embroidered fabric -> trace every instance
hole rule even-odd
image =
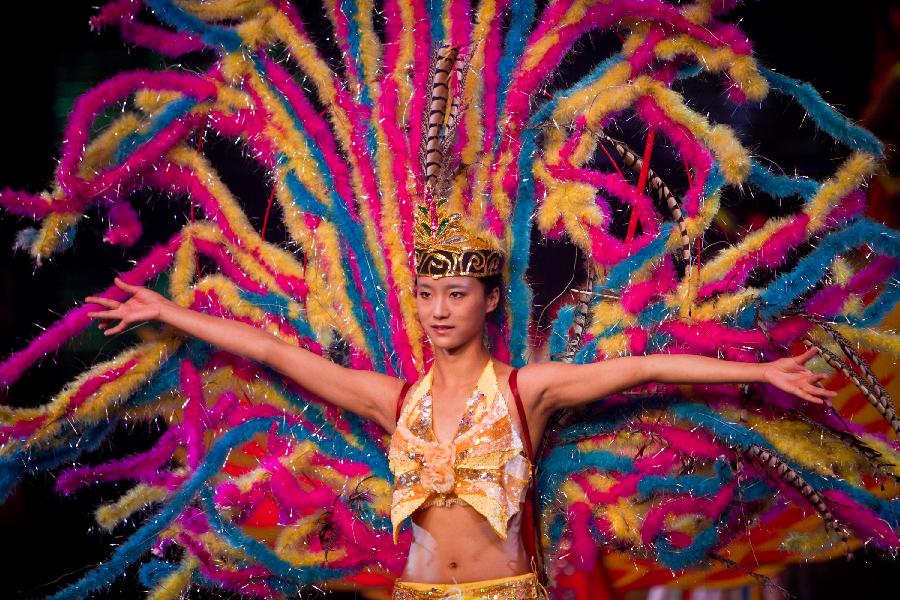
[[[389,465],[395,479],[392,501],[391,516],[395,543],[399,527],[403,520],[422,507],[468,504],[486,518],[496,533],[503,539],[507,539],[507,521],[519,509],[531,476],[531,464],[526,455],[522,435],[509,413],[507,402],[499,390],[492,360],[489,360],[479,379],[476,389],[467,401],[454,438],[449,444],[441,446],[434,433],[431,389],[432,371],[415,388],[411,398],[404,405],[389,447]]]

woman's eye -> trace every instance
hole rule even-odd
[[[463,297],[463,294],[460,292],[451,292],[450,296],[453,298],[459,298]]]

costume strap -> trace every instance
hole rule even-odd
[[[404,381],[404,384],[398,396],[396,403],[396,414],[395,423],[399,421],[404,400],[407,393],[412,384],[408,381]]]
[[[509,386],[515,401],[531,466],[531,477],[526,494],[526,499],[523,515],[524,525],[521,529],[523,544],[532,564],[532,568],[537,572],[540,585],[545,588],[548,582],[543,563],[543,556],[541,552],[539,522],[536,518],[538,514],[537,500],[534,492],[536,476],[535,471],[535,457],[525,412],[517,386],[517,377],[518,369],[513,369],[509,378]]]
[[[509,378],[509,386],[515,400],[518,413],[524,435],[524,440],[527,448],[529,461],[534,465],[534,453],[532,445],[531,438],[523,405],[517,387],[517,375],[518,369],[513,369]]]

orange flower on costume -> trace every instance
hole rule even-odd
[[[456,455],[456,447],[452,443],[446,446],[440,446],[436,445],[429,448],[424,452],[424,465],[420,475],[421,484],[427,489],[440,493],[448,493],[453,489],[455,481],[455,471],[454,467]]]

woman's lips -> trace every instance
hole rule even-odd
[[[437,333],[445,333],[452,329],[454,327],[450,326],[432,326],[432,329]]]

